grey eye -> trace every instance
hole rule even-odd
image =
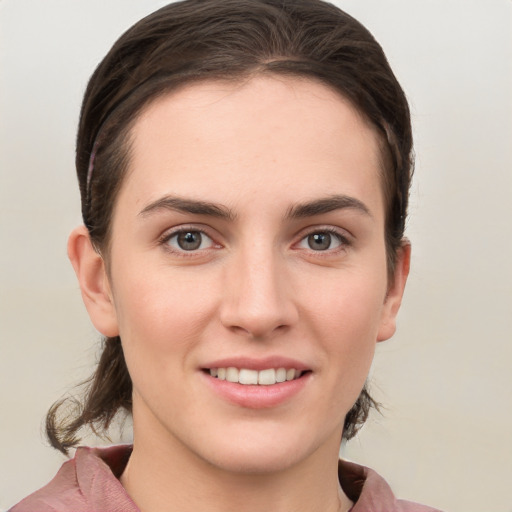
[[[322,232],[318,233],[309,234],[307,238],[307,243],[310,249],[318,251],[322,251],[331,248],[332,239],[332,235],[329,233]]]
[[[187,251],[194,250],[198,249],[201,245],[202,237],[201,233],[197,232],[189,231],[191,232],[185,232],[177,234],[177,243],[180,248]]]
[[[342,234],[326,231],[315,231],[317,232],[312,232],[302,238],[298,245],[298,248],[316,251],[316,252],[337,249],[349,245],[347,239]]]
[[[184,251],[194,251],[207,248],[212,246],[213,242],[210,237],[200,231],[192,230],[184,230],[176,233],[169,238],[167,242],[173,249]]]

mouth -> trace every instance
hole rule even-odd
[[[221,399],[244,409],[271,409],[288,403],[308,388],[313,370],[299,361],[284,357],[276,356],[266,358],[266,360],[240,357],[213,361],[204,365],[201,369],[206,379],[207,386]]]
[[[217,368],[207,368],[202,371],[219,380],[224,380],[233,383],[237,383],[243,385],[271,386],[277,384],[298,379],[310,371],[304,371],[293,368],[286,368],[282,367],[257,370],[245,368],[227,367],[221,367]]]

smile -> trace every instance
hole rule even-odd
[[[209,369],[209,373],[212,377],[234,383],[238,383],[244,385],[257,385],[268,386],[287,381],[291,381],[299,378],[304,373],[293,368],[271,368],[260,370],[260,371],[251,369],[231,367],[225,368],[213,368]]]

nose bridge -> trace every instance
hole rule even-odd
[[[251,336],[257,338],[267,336],[275,331],[291,325],[297,318],[290,291],[290,282],[286,277],[285,261],[270,240],[254,239],[242,245],[233,258],[227,272],[222,314],[222,321],[225,326],[231,329],[242,331]]]

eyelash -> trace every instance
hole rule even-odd
[[[198,253],[210,250],[216,246],[221,247],[211,236],[207,234],[205,230],[197,227],[191,226],[189,227],[185,226],[164,234],[158,241],[159,245],[163,246],[166,250],[181,257],[197,257]],[[198,233],[203,237],[207,237],[211,242],[211,247],[187,251],[187,250],[179,248],[173,248],[169,243],[173,238],[177,237],[181,234],[185,234],[188,233]]]
[[[309,250],[317,255],[326,255],[333,254],[333,252],[339,252],[345,250],[351,246],[351,242],[348,237],[342,234],[338,229],[331,227],[322,227],[318,228],[315,228],[303,235],[299,240],[299,244],[307,240],[308,236],[319,234],[329,234],[339,242],[340,246],[332,249],[330,248],[323,250],[314,250],[310,248],[305,250]]]
[[[164,247],[168,251],[181,257],[197,257],[200,253],[204,254],[204,251],[208,251],[214,248],[221,248],[221,244],[216,243],[214,239],[203,229],[193,226],[185,226],[166,233],[160,237],[158,244]],[[313,253],[318,256],[324,256],[343,251],[351,246],[351,242],[348,237],[342,234],[338,229],[331,227],[320,227],[311,230],[302,235],[298,242],[293,245],[296,246],[304,242],[307,243],[307,238],[312,235],[322,234],[326,234],[330,235],[338,241],[340,247],[332,248],[328,248],[324,250],[315,250],[311,248],[303,248]],[[211,242],[211,246],[203,249],[193,249],[188,251],[185,249],[171,247],[169,243],[172,239],[186,233],[198,233],[203,237],[207,237]]]

